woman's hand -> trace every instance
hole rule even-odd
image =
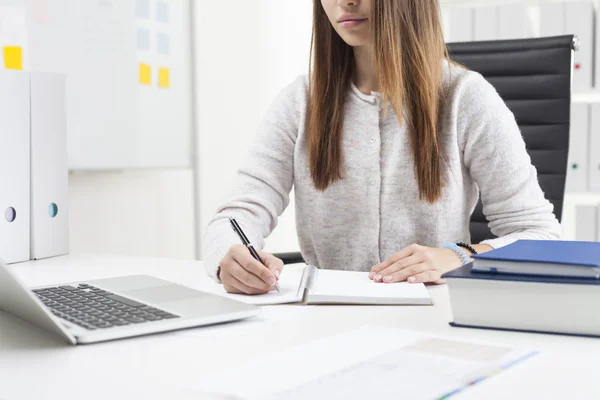
[[[233,245],[220,263],[220,268],[219,277],[223,283],[225,290],[229,293],[254,295],[267,293],[273,290],[283,268],[283,261],[270,254],[257,250],[257,252],[265,265],[254,259],[247,248],[241,245]]]
[[[383,262],[373,267],[368,277],[375,282],[392,283],[406,281],[411,283],[428,282],[439,284],[446,282],[440,277],[447,272],[462,266],[462,261],[458,255],[453,251],[449,249],[432,248],[414,244],[393,255]]]

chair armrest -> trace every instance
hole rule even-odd
[[[300,252],[290,252],[288,253],[278,253],[272,254],[276,257],[280,259],[286,264],[304,263],[305,262]]]

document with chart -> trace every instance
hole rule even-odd
[[[322,398],[353,400],[365,399],[392,400],[404,399],[419,400],[443,399],[475,384],[485,384],[485,379],[535,355],[535,351],[500,344],[484,343],[418,333],[404,330],[367,326],[357,330],[301,345],[228,370],[225,374],[214,376],[200,383],[203,391],[248,400],[269,399],[288,400]],[[384,346],[373,346],[373,338],[377,338],[377,342],[387,344]],[[268,376],[268,384],[264,383]]]

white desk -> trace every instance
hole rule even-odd
[[[113,399],[132,398],[155,399],[191,399],[206,398],[202,393],[181,389],[206,372],[224,369],[229,365],[239,363],[313,339],[349,330],[367,324],[411,329],[448,336],[475,338],[535,348],[543,351],[540,355],[458,395],[457,399],[483,399],[530,398],[561,399],[600,398],[600,387],[597,382],[600,363],[600,340],[550,335],[526,334],[450,328],[451,313],[446,286],[430,288],[436,306],[429,307],[302,306],[298,305],[285,306],[294,317],[269,320],[260,323],[247,321],[243,336],[237,336],[241,326],[232,325],[145,337],[92,345],[71,347],[0,313],[0,400],[31,399]],[[148,274],[192,286],[206,277],[201,263],[163,259],[136,258],[101,255],[73,255],[10,266],[28,284],[33,286],[140,273]]]

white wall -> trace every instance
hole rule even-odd
[[[111,253],[124,255],[166,257],[185,259],[194,259],[194,231],[192,171],[183,169],[159,171],[155,170],[122,172],[74,172],[69,175],[70,243],[72,253],[89,252]]]
[[[218,205],[224,201],[233,184],[240,158],[244,157],[264,114],[278,92],[299,74],[308,72],[309,52],[312,22],[312,2],[307,0],[296,2],[276,0],[256,0],[249,2],[230,2],[199,0],[195,2],[195,47],[197,116],[199,167],[200,228],[203,233]],[[267,251],[299,250],[295,230],[293,205],[290,205],[280,220],[276,230],[267,241]]]
[[[308,0],[296,2],[277,0],[255,0],[251,2],[234,2],[194,0],[195,51],[198,143],[199,205],[192,202],[193,187],[191,170],[84,173],[70,175],[69,195],[71,212],[71,252],[108,252],[117,254],[187,258],[194,258],[194,206],[199,214],[199,228],[202,233],[217,207],[226,197],[233,184],[239,159],[245,155],[262,117],[278,91],[301,73],[307,73],[313,3]],[[279,225],[267,242],[267,249],[271,251],[298,250],[292,203],[280,220]],[[574,205],[580,200],[567,198],[563,226],[566,238],[570,238],[575,230],[572,225]],[[442,3],[468,3],[461,0],[442,0]],[[477,4],[502,2],[477,0]]]

